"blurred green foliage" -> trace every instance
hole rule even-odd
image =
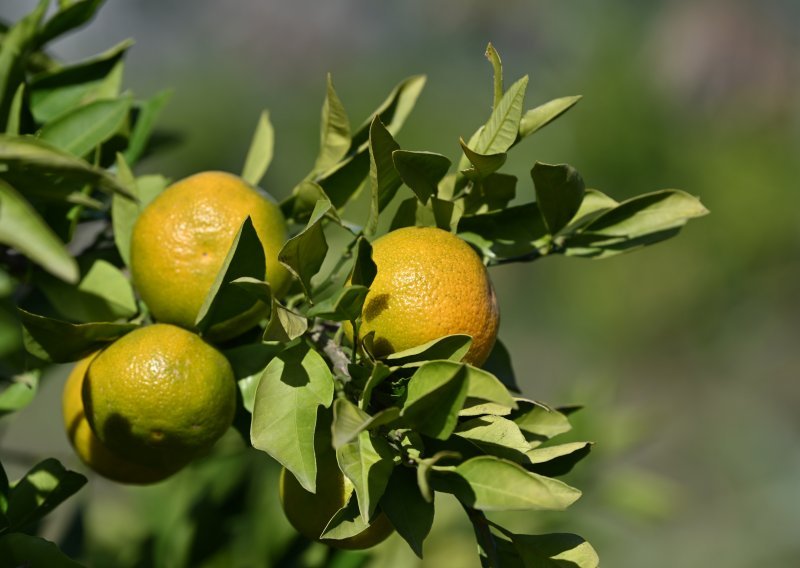
[[[269,107],[277,135],[274,162],[264,185],[279,198],[286,195],[317,152],[317,115],[327,69],[333,72],[339,94],[354,116],[365,115],[398,76],[428,73],[428,89],[398,139],[405,149],[424,148],[454,156],[459,136],[467,137],[477,125],[462,122],[478,108],[490,108],[492,92],[474,90],[489,72],[479,56],[487,40],[493,41],[509,64],[508,77],[533,69],[528,98],[532,105],[566,93],[585,95],[580,104],[554,128],[525,143],[526,160],[509,165],[524,180],[529,162],[566,160],[581,170],[588,187],[599,187],[619,199],[655,187],[679,187],[700,196],[714,215],[687,229],[683,238],[627,258],[595,264],[558,259],[492,268],[503,317],[501,332],[525,394],[553,402],[584,404],[573,437],[597,442],[584,468],[566,479],[584,489],[584,497],[567,517],[506,513],[515,529],[573,530],[593,542],[606,566],[658,568],[715,564],[736,568],[794,565],[800,558],[795,529],[800,525],[800,420],[798,414],[800,234],[797,182],[800,177],[800,83],[794,67],[800,48],[791,33],[800,21],[797,4],[772,0],[756,7],[742,1],[636,3],[618,0],[595,6],[513,0],[500,8],[480,2],[407,2],[394,6],[355,0],[322,10],[301,28],[309,2],[300,2],[292,9],[246,3],[221,16],[213,2],[110,4],[92,31],[59,45],[70,58],[132,35],[139,43],[129,62],[128,82],[140,93],[170,85],[176,92],[161,121],[182,143],[142,166],[176,178],[199,169],[238,170],[260,108]],[[181,475],[208,477],[207,491],[198,501],[165,487],[128,492],[92,478],[84,509],[45,528],[71,554],[83,550],[100,566],[137,566],[138,550],[169,556],[175,547],[202,547],[203,535],[181,535],[181,519],[189,515],[224,517],[242,536],[231,541],[231,550],[209,551],[209,565],[230,565],[242,542],[263,544],[258,553],[270,558],[267,535],[286,530],[273,489],[277,470],[264,456],[249,452],[233,470],[263,469],[264,486],[237,485],[237,475],[223,477],[200,464]],[[0,449],[13,479],[45,455],[68,455],[55,412],[64,369],[50,371],[34,404],[0,428]],[[473,564],[471,527],[444,503],[425,550],[425,566]],[[174,542],[156,542],[136,511],[149,506],[172,512],[158,518],[177,527]],[[370,561],[376,566],[404,566],[418,562],[395,536]],[[20,339],[1,313],[0,350],[10,354]],[[2,6],[0,17],[11,19],[31,2]],[[519,200],[530,200],[532,187],[521,184]],[[311,549],[296,565],[316,562]],[[438,139],[428,137],[434,120]]]

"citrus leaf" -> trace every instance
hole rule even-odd
[[[44,25],[37,35],[35,46],[40,48],[52,40],[85,24],[92,19],[103,2],[103,0],[79,0],[70,3],[58,10]]]
[[[365,299],[368,292],[368,288],[364,286],[345,286],[334,296],[316,304],[306,313],[310,317],[318,317],[329,320],[336,321],[352,321],[360,316]]]
[[[369,287],[372,283],[377,273],[377,267],[372,258],[372,247],[368,240],[363,237],[359,237],[356,242],[355,249],[355,259],[349,280],[353,285],[357,285]]]
[[[534,202],[493,212],[476,215],[466,215],[461,218],[458,225],[458,234],[467,241],[476,246],[488,260],[499,260],[540,255],[539,243],[546,236],[547,231],[538,207]]]
[[[489,61],[493,68],[493,100],[492,107],[494,111],[500,104],[504,93],[503,74],[502,63],[498,52],[490,42],[487,46],[485,56]]]
[[[499,379],[507,389],[518,393],[522,391],[517,384],[510,355],[507,349],[498,337],[487,359],[482,366],[482,369],[490,373]]]
[[[35,39],[37,31],[49,4],[49,0],[40,0],[35,9],[10,27],[0,42],[0,122],[0,130],[4,130],[11,102],[19,84],[24,81],[25,58]]]
[[[111,100],[99,100],[79,107],[61,115],[56,119],[46,124],[39,133],[39,138],[48,143],[78,157],[83,157],[98,145],[107,140],[119,130],[128,116],[131,106],[130,97]]]
[[[78,491],[88,480],[82,475],[66,469],[56,459],[50,458],[39,463],[14,485],[9,494],[6,514],[11,530],[20,529],[42,518],[57,506]]]
[[[125,334],[137,328],[138,324],[105,322],[76,324],[36,315],[19,308],[18,313],[23,325],[23,338],[26,350],[35,356],[47,361],[59,363],[75,361],[108,344]]]
[[[123,66],[122,59],[133,41],[125,40],[98,56],[74,65],[59,68],[35,76],[31,83],[30,102],[32,114],[38,123],[44,124],[55,119],[67,111],[99,99],[116,97],[119,93]]]
[[[423,434],[443,440],[448,438],[457,425],[458,412],[462,407],[466,398],[469,385],[467,367],[462,364],[434,361],[422,365],[409,380],[406,400],[401,411],[403,423]]]
[[[370,375],[364,387],[359,403],[359,407],[362,409],[368,408],[371,398],[372,391],[391,375],[391,369],[380,361],[376,361],[373,367]]]
[[[6,124],[5,133],[8,135],[14,136],[19,135],[21,126],[23,107],[25,92],[25,83],[20,83],[15,93],[11,103]]]
[[[516,463],[491,456],[479,456],[470,459],[456,466],[451,471],[441,472],[437,489],[452,493],[466,506],[485,511],[508,510],[564,510],[581,496],[580,491],[560,481],[529,472]]]
[[[474,444],[485,453],[508,459],[517,462],[525,461],[526,453],[531,449],[519,427],[511,420],[498,416],[489,415],[473,418],[461,423],[455,431],[455,435]]]
[[[351,144],[350,125],[346,111],[334,88],[331,74],[328,72],[326,97],[322,109],[320,137],[320,151],[313,168],[312,173],[324,171],[329,169],[345,156]]]
[[[524,568],[597,568],[600,564],[598,555],[589,543],[577,535],[565,533],[552,533],[554,534],[536,535],[509,534],[513,544],[524,564]]]
[[[432,360],[449,360],[457,362],[464,358],[472,343],[471,336],[463,334],[453,334],[429,341],[422,345],[388,355],[384,360],[393,367],[418,366]]]
[[[85,161],[42,141],[28,136],[20,137],[11,137],[0,135],[0,165],[5,165],[9,171],[21,170],[25,172],[34,171],[40,174],[56,174],[75,178],[85,183],[95,184],[100,189],[109,193],[119,193],[127,197],[134,198],[129,189],[117,181],[115,177],[102,169],[91,165]]]
[[[386,440],[379,436],[372,437],[369,431],[361,431],[353,440],[339,447],[336,451],[337,460],[341,470],[353,484],[357,499],[362,520],[366,523],[372,518],[389,480],[394,464],[394,455],[391,448]]]
[[[443,155],[431,152],[407,151],[398,149],[391,154],[396,169],[402,180],[415,194],[421,203],[426,203],[431,196],[437,194],[438,184],[447,173],[451,165],[451,161]]]
[[[314,442],[318,408],[331,406],[334,390],[333,377],[327,365],[320,355],[302,342],[279,354],[268,364],[256,390],[251,428],[251,443],[255,448],[266,452],[288,469],[305,489],[313,493],[316,489],[316,475],[317,469]]]
[[[559,445],[536,448],[528,451],[527,456],[531,465],[526,465],[526,469],[550,477],[557,477],[570,472],[576,463],[584,458],[591,452],[592,442],[574,442]]]
[[[308,321],[304,316],[300,315],[285,307],[273,298],[270,318],[264,332],[263,341],[267,343],[287,343],[303,335],[308,330]]]
[[[537,162],[531,170],[531,176],[535,186],[537,203],[550,234],[555,234],[565,227],[578,211],[582,202],[585,188],[583,180],[577,170],[566,164],[552,165]]]
[[[321,539],[341,540],[356,536],[366,530],[370,525],[360,516],[356,494],[353,493],[345,506],[336,512],[327,525],[320,536]]]
[[[384,101],[359,128],[353,135],[350,151],[365,150],[369,135],[370,127],[375,117],[379,118],[380,122],[385,125],[390,134],[394,136],[399,132],[413,108],[426,82],[426,77],[422,75],[416,75],[401,81],[391,92]]]
[[[274,130],[270,120],[268,111],[264,110],[261,114],[249,148],[241,176],[244,180],[253,185],[258,185],[263,178],[273,158],[274,146]]]
[[[362,432],[390,422],[399,417],[399,409],[395,407],[387,408],[372,416],[344,398],[339,398],[333,402],[332,444],[334,448],[338,449],[351,442]]]
[[[570,235],[577,232],[605,212],[615,207],[620,204],[610,197],[599,191],[592,189],[586,189],[584,195],[581,205],[568,225],[562,230],[562,234]]]
[[[11,533],[0,536],[0,557],[5,561],[9,562],[8,566],[39,566],[51,568],[84,568],[81,564],[72,560],[67,556],[53,543],[42,538],[21,533]]]
[[[345,206],[350,199],[362,185],[369,173],[370,161],[367,145],[363,149],[339,162],[328,170],[318,175],[314,180],[322,189],[325,195],[337,210]]]
[[[267,365],[285,347],[281,345],[269,345],[261,343],[250,343],[225,350],[223,353],[230,364],[242,395],[244,408],[252,414],[256,389]]]
[[[20,410],[32,402],[37,392],[41,373],[39,369],[26,372],[22,374],[11,377],[9,385],[3,388],[0,392],[0,418],[7,414]]]
[[[485,178],[499,169],[505,164],[508,155],[504,152],[490,154],[477,152],[468,147],[468,145],[461,138],[459,141],[464,154],[472,165],[472,170],[463,171],[464,175],[473,176],[479,178]]]
[[[0,179],[0,243],[15,249],[52,274],[68,282],[78,282],[79,270],[75,259],[70,255],[65,246],[32,206],[10,185]]]
[[[479,154],[487,155],[504,153],[512,146],[517,137],[521,118],[524,98],[529,79],[527,75],[517,81],[508,89],[494,109],[489,119],[480,134],[475,145],[472,149]]]
[[[279,260],[300,282],[307,297],[310,297],[311,279],[320,269],[327,253],[328,247],[322,227],[322,221],[324,217],[332,208],[331,202],[326,200],[318,200],[305,229],[285,243],[278,256]]]
[[[257,301],[251,294],[242,294],[241,288],[231,281],[245,277],[260,279],[265,276],[266,264],[264,250],[249,215],[241,225],[234,239],[223,263],[196,317],[195,325],[200,332],[208,330],[215,324],[226,321],[251,309]]]
[[[431,470],[436,464],[442,461],[461,460],[462,456],[459,452],[445,450],[436,452],[431,458],[419,460],[417,468],[417,485],[424,500],[430,503],[434,503],[435,494],[431,484]]]
[[[376,115],[371,125],[369,135],[370,175],[371,201],[369,218],[366,224],[365,231],[369,234],[374,234],[377,228],[379,214],[383,211],[395,195],[402,182],[392,159],[392,153],[400,148],[392,136]]]
[[[123,153],[128,163],[135,164],[141,157],[145,151],[156,121],[162,110],[172,97],[172,91],[166,90],[157,94],[151,98],[142,102],[137,102],[134,107],[134,124],[127,143],[127,147]]]
[[[441,199],[432,195],[430,203],[434,218],[436,227],[449,232],[455,232],[464,210],[464,204],[463,200],[453,201]]]
[[[510,395],[505,386],[500,380],[487,370],[468,365],[466,366],[469,382],[467,394],[469,401],[480,401],[491,402],[509,408],[516,408],[517,404],[513,397]]]
[[[568,419],[563,413],[532,401],[517,399],[518,408],[510,417],[519,427],[532,447],[536,447],[543,442],[560,434],[565,433],[572,429]]]
[[[578,95],[558,98],[547,102],[525,112],[521,119],[519,127],[519,136],[518,141],[534,133],[562,115],[580,101],[582,96]]]
[[[464,198],[464,208],[466,213],[471,214],[502,210],[506,208],[511,200],[516,196],[516,188],[517,178],[513,175],[494,173],[487,176],[477,184],[473,188]]]
[[[434,516],[434,504],[425,500],[422,496],[416,482],[416,477],[412,469],[405,467],[399,466],[394,469],[380,502],[380,507],[398,533],[409,545],[418,557],[422,559],[423,544],[432,527]]]

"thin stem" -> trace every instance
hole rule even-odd
[[[489,521],[485,516],[483,512],[461,503],[473,525],[478,543],[486,555],[490,568],[499,568],[500,566],[495,539],[494,535],[491,533]]]

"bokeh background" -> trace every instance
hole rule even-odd
[[[459,136],[468,137],[491,111],[491,70],[482,53],[491,40],[503,58],[507,83],[529,72],[528,107],[562,95],[584,94],[581,104],[512,153],[511,171],[521,177],[519,201],[534,195],[527,172],[535,160],[571,163],[589,184],[617,198],[672,186],[700,196],[712,215],[690,224],[676,240],[602,262],[561,257],[492,269],[502,312],[501,332],[525,394],[555,404],[583,404],[572,438],[595,440],[595,450],[569,477],[585,495],[568,513],[508,515],[508,523],[527,530],[563,530],[583,535],[597,548],[604,566],[623,568],[774,567],[800,566],[800,122],[800,4],[793,0],[699,0],[594,2],[437,0],[311,2],[111,0],[87,29],[57,43],[57,55],[71,61],[95,54],[130,36],[137,42],[127,58],[126,85],[142,97],[172,87],[174,95],[160,124],[177,142],[141,167],[176,178],[204,169],[240,170],[259,111],[269,107],[277,135],[275,159],[263,186],[278,198],[285,196],[314,162],[326,72],[330,71],[353,124],[359,124],[398,80],[417,72],[428,75],[427,88],[397,141],[405,148],[430,150],[457,157]],[[208,485],[202,495],[180,496],[180,483],[147,491],[121,490],[96,478],[45,530],[69,552],[81,543],[95,566],[134,566],[141,547],[169,548],[193,531],[225,531],[238,552],[218,552],[219,565],[247,566],[248,551],[269,549],[269,536],[289,530],[276,510],[275,470],[265,455],[255,454],[186,473]],[[54,367],[34,404],[0,426],[0,451],[13,479],[42,457],[53,455],[80,470],[64,439],[57,410],[66,367]],[[422,566],[474,566],[478,563],[469,526],[452,504],[443,499]],[[413,566],[419,563],[395,536],[370,560],[374,566]],[[0,6],[0,19],[15,20],[33,7],[31,0],[5,0]],[[170,527],[170,543],[151,541],[143,513]],[[228,520],[227,527],[198,527],[183,522],[206,511]],[[157,512],[165,499],[173,499],[172,515]],[[233,489],[219,479],[251,479]]]

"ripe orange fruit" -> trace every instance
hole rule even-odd
[[[145,208],[135,223],[131,239],[131,270],[134,284],[156,321],[193,329],[199,311],[222,266],[240,226],[249,215],[264,249],[266,260],[266,276],[276,296],[285,293],[290,283],[289,273],[279,262],[277,256],[287,237],[286,223],[278,206],[269,196],[257,190],[239,177],[226,173],[213,171],[195,174],[170,186]],[[258,323],[269,307],[254,299],[250,308],[206,331],[206,337],[220,341],[229,339]]]
[[[414,347],[449,334],[466,334],[472,336],[473,342],[464,360],[479,367],[487,359],[496,339],[499,322],[499,312],[494,290],[485,267],[475,251],[460,238],[444,230],[428,227],[407,227],[390,232],[373,242],[373,259],[377,267],[377,274],[371,286],[362,310],[361,337],[374,331],[374,348],[378,357]]]
[[[98,354],[89,367],[83,383],[82,395],[88,421],[96,436],[116,455],[159,469],[171,469],[181,466],[210,448],[225,432],[232,423],[236,402],[236,387],[231,366],[225,357],[195,334],[173,325],[156,324],[137,329],[120,338]]]
[[[121,483],[136,484],[148,484],[160,481],[175,473],[176,469],[157,469],[127,460],[113,453],[99,440],[91,429],[85,415],[81,392],[84,378],[90,364],[97,352],[76,363],[65,384],[62,399],[62,407],[65,430],[71,444],[79,458],[90,468],[104,477]]]
[[[279,480],[279,494],[281,503],[287,518],[297,531],[308,539],[315,540],[336,548],[353,550],[371,548],[384,540],[395,530],[384,513],[380,513],[369,527],[357,535],[341,540],[319,538],[328,523],[335,513],[347,504],[354,490],[352,483],[342,473],[337,465],[334,452],[330,452],[318,457],[317,488],[316,494],[306,491],[289,471],[283,468]]]

